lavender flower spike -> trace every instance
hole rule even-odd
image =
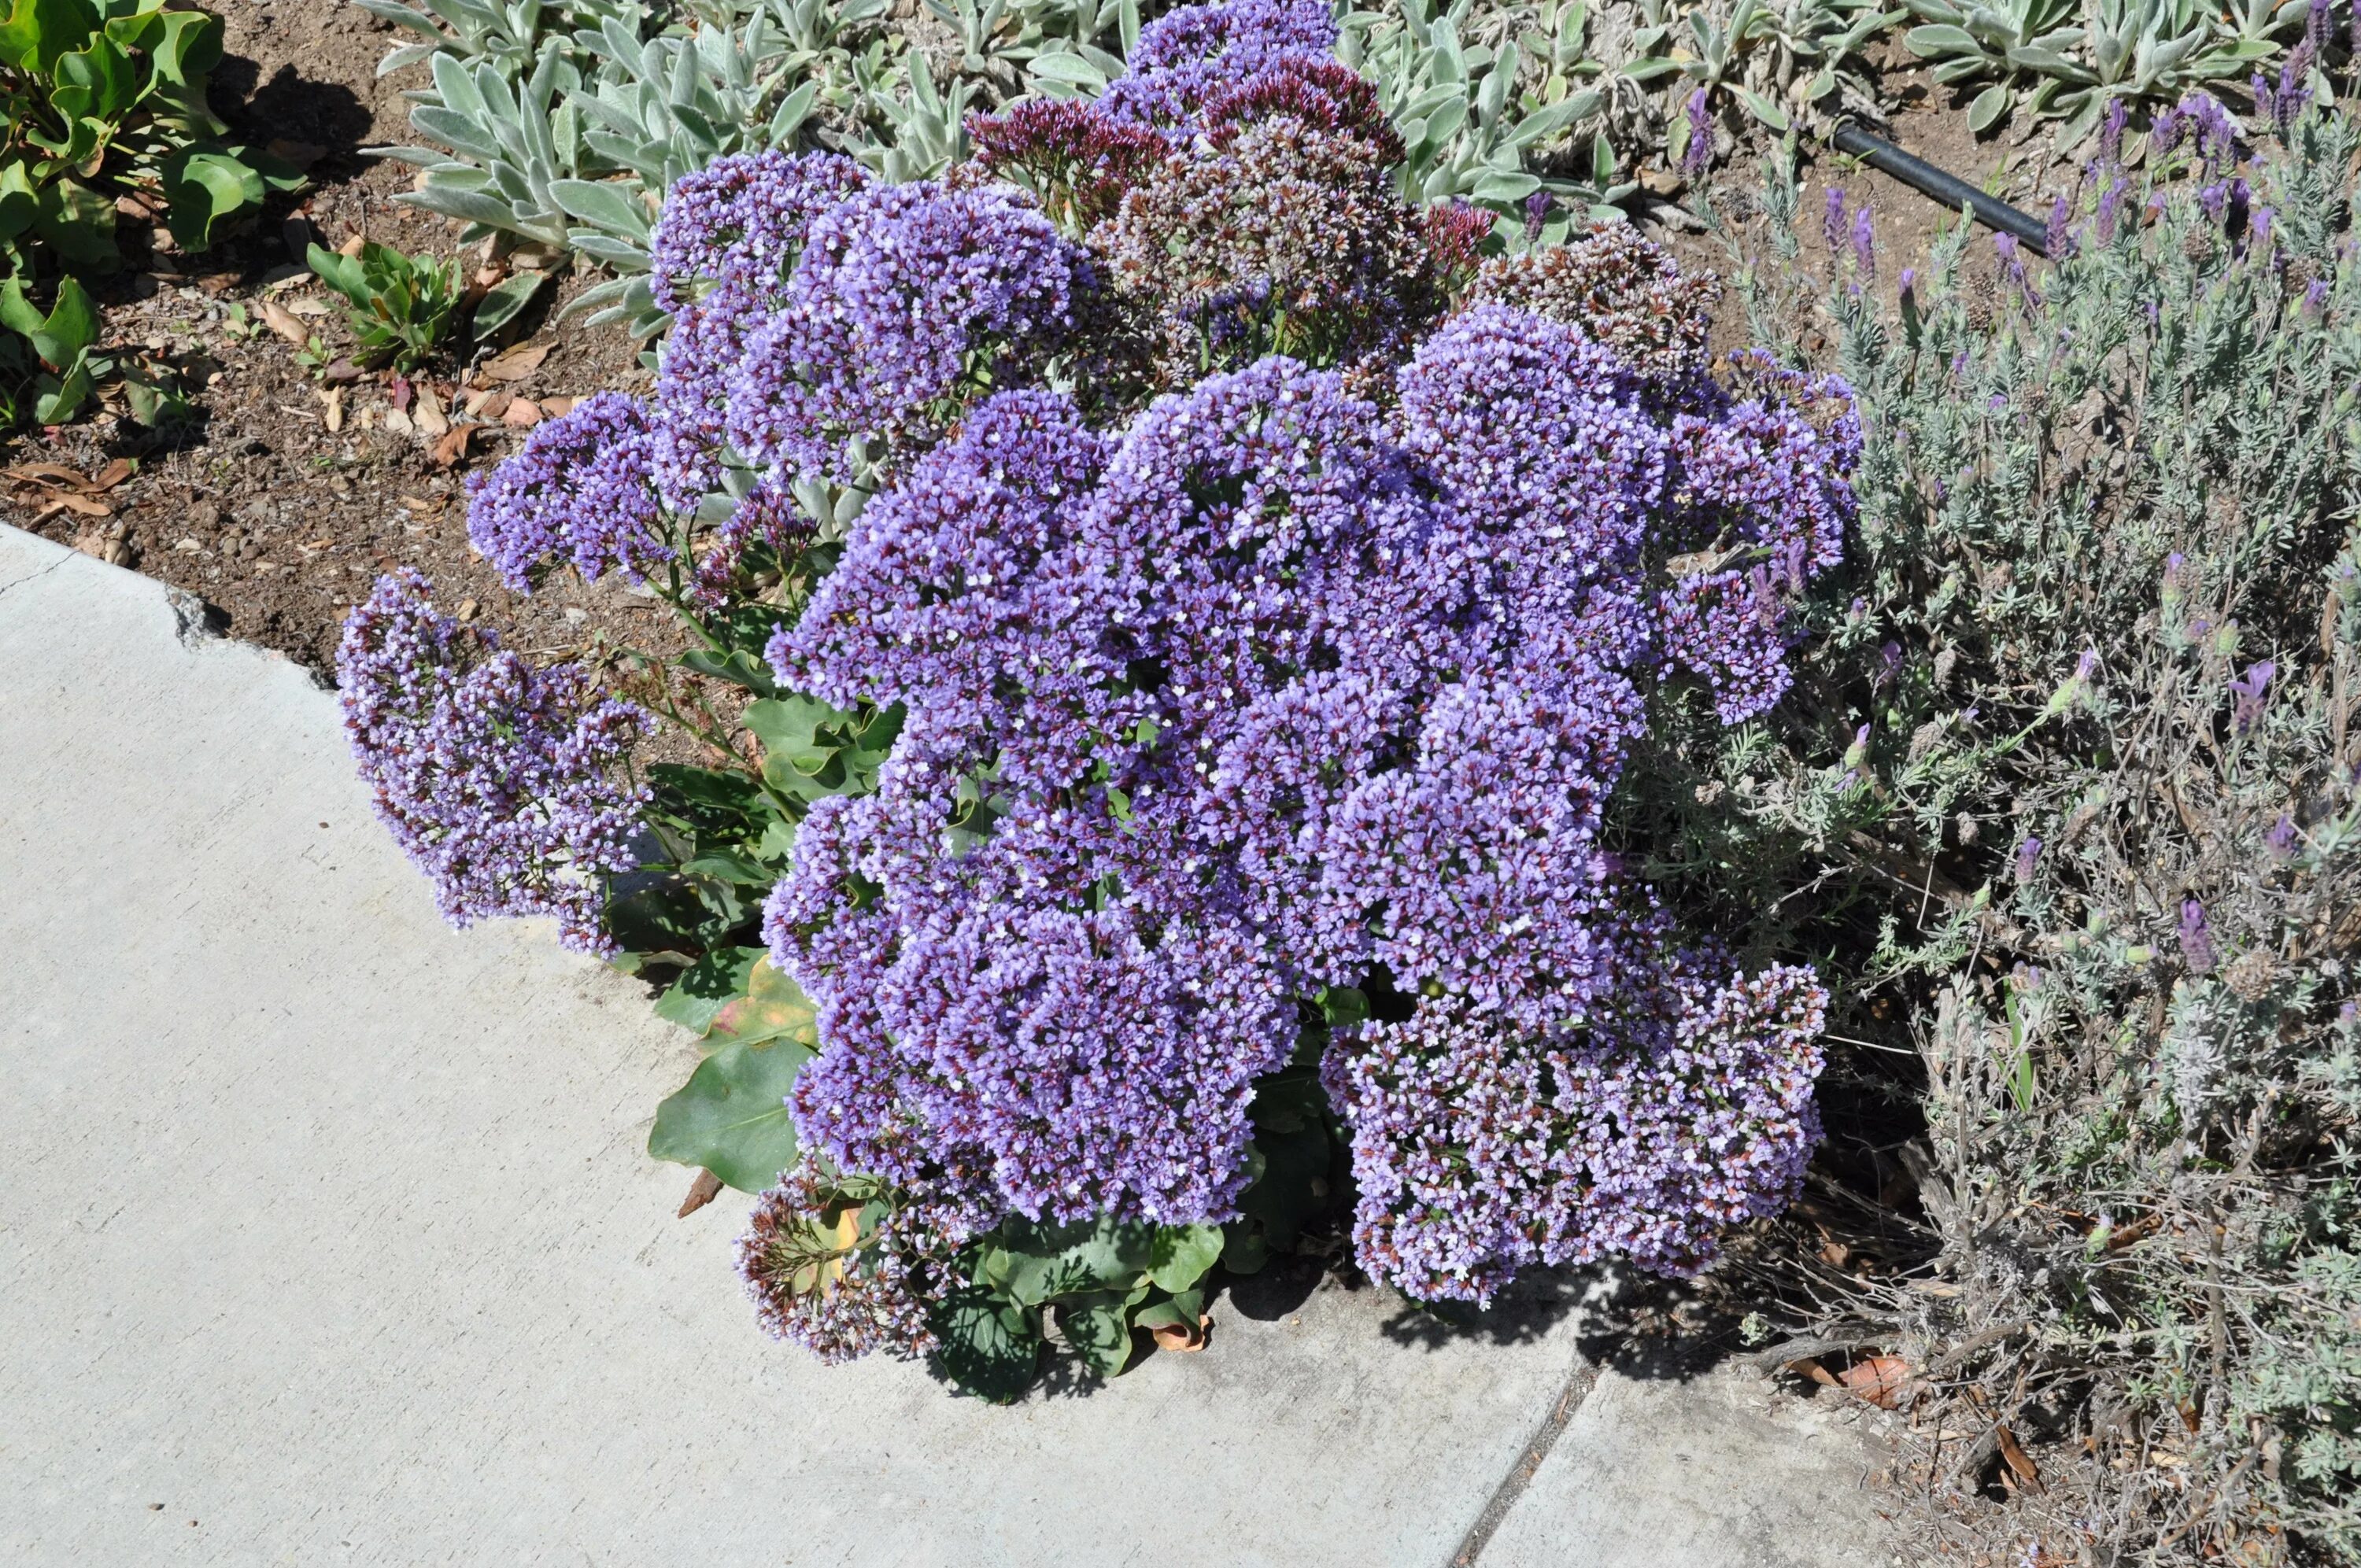
[[[1681,171],[1686,178],[1694,181],[1700,178],[1711,162],[1713,151],[1713,124],[1707,88],[1699,87],[1690,96],[1686,104],[1687,140],[1681,162]]]
[[[2177,936],[2180,949],[2191,973],[2202,975],[2211,972],[2216,966],[2216,955],[2203,907],[2198,900],[2191,898],[2182,903]]]

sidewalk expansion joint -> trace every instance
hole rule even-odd
[[[1576,1353],[1576,1361],[1545,1418],[1491,1494],[1483,1509],[1450,1559],[1446,1568],[1474,1568],[1487,1544],[1515,1505],[1598,1379],[1600,1367]]]

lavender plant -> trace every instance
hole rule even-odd
[[[1120,1371],[1139,1329],[1194,1335],[1213,1268],[1249,1269],[1344,1192],[1358,1266],[1420,1299],[1488,1302],[1522,1269],[1618,1255],[1675,1275],[1710,1263],[1725,1229],[1785,1203],[1814,1146],[1825,992],[1811,969],[1699,935],[1633,871],[1653,825],[1624,809],[1628,767],[1666,705],[1757,719],[1791,680],[1801,597],[1841,560],[1859,433],[1845,387],[1749,360],[1718,384],[1701,356],[1708,299],[1643,241],[1612,230],[1477,269],[1488,214],[1404,203],[1389,177],[1402,148],[1313,5],[1233,0],[1177,10],[1141,29],[1132,69],[1098,99],[1026,106],[976,126],[981,159],[939,181],[886,184],[834,155],[752,154],[679,182],[651,238],[652,284],[678,319],[648,401],[604,396],[546,425],[473,496],[470,536],[520,587],[559,567],[626,574],[675,608],[697,646],[674,664],[625,654],[634,698],[706,744],[708,766],[647,768],[634,862],[569,839],[531,840],[568,890],[605,875],[604,937],[628,968],[675,977],[658,1007],[702,1034],[712,1055],[660,1115],[652,1148],[765,1187],[741,1266],[765,1324],[822,1355],[930,1354],[965,1387],[1008,1398],[1035,1375],[1047,1316],[1090,1367]],[[427,870],[483,813],[401,768],[407,732],[356,720],[356,742]],[[580,747],[530,785],[593,799],[613,759]],[[487,746],[433,687],[428,725],[461,770]],[[347,705],[367,715],[378,663],[361,652]],[[573,817],[534,797],[513,803],[525,828]]]
[[[2048,268],[1951,236],[1925,270],[1902,272],[1891,308],[1844,225],[1831,225],[1832,313],[1866,425],[1855,548],[1809,598],[1810,638],[1786,702],[1753,730],[1652,730],[1662,809],[1684,816],[1666,886],[1718,887],[1740,907],[1768,886],[1814,885],[1778,915],[1791,941],[1865,953],[1863,990],[1830,1028],[1916,1055],[1926,1130],[1861,1151],[1894,1201],[1915,1192],[1924,1229],[1887,1217],[1889,1276],[1823,1269],[1812,1342],[1772,1356],[1882,1348],[1916,1374],[1931,1530],[2041,1562],[2361,1562],[2361,1253],[2356,1246],[2357,811],[2353,712],[2361,657],[2361,464],[2354,440],[2361,288],[2352,252],[2355,124],[2309,103],[2300,80],[2251,147],[2209,98],[2164,115],[2137,172],[2121,159],[2120,118],[2102,125],[2082,186],[2055,219]],[[1764,292],[1795,263],[1773,258],[1741,286]],[[1738,844],[1760,883],[1730,877]],[[1976,1492],[2016,1491],[2005,1512]]]

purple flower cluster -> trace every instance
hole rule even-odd
[[[1477,267],[1489,214],[1402,203],[1389,170],[1401,148],[1367,84],[1328,57],[1335,30],[1318,0],[1226,0],[1171,11],[1143,31],[1129,74],[1093,105],[1027,105],[974,126],[982,171],[1026,179],[1037,194],[972,177],[885,187],[830,155],[733,158],[677,183],[652,244],[656,296],[676,318],[649,405],[605,396],[544,428],[475,496],[470,533],[512,582],[564,557],[586,575],[670,565],[694,607],[730,608],[764,561],[810,539],[791,486],[821,476],[876,489],[768,662],[785,685],[845,709],[901,707],[904,722],[872,793],[813,804],[763,918],[770,954],[814,999],[821,1046],[789,1100],[810,1160],[759,1210],[741,1262],[768,1326],[831,1356],[928,1343],[922,1310],[961,1245],[1006,1218],[1193,1223],[1233,1216],[1246,1181],[1257,1081],[1299,1058],[1315,996],[1351,987],[1401,1003],[1329,1038],[1322,1077],[1352,1133],[1362,1263],[1414,1295],[1486,1299],[1522,1266],[1620,1254],[1669,1272],[1700,1266],[1721,1227],[1784,1202],[1811,1146],[1822,993],[1801,970],[1741,973],[1724,954],[1685,945],[1604,840],[1609,806],[1661,690],[1702,685],[1725,722],[1762,714],[1786,690],[1795,598],[1840,556],[1861,434],[1845,389],[1741,356],[1727,387],[1705,373],[1712,290],[1627,228]],[[402,842],[436,875],[454,917],[549,908],[596,945],[596,874],[620,867],[638,797],[611,774],[645,720],[569,666],[537,673],[433,614],[415,578],[394,578],[349,625],[345,668],[355,740]],[[727,479],[742,499],[697,549],[664,531]]]
[[[769,152],[728,156],[672,183],[649,245],[652,290],[659,305],[675,313],[690,307],[708,287],[734,287],[763,299],[774,298],[790,275],[813,220],[871,182],[867,171],[849,158],[832,154],[796,156]]]
[[[1099,104],[1111,120],[1158,128],[1185,130],[1195,125],[1206,101],[1270,67],[1299,61],[1329,62],[1337,35],[1327,6],[1317,0],[1219,0],[1215,3],[1179,6],[1142,29],[1130,57],[1127,73],[1112,83]]]
[[[1302,999],[1377,976],[1418,1004],[1410,1021],[1340,1034],[1325,1067],[1363,1173],[1362,1260],[1414,1294],[1485,1297],[1524,1264],[1623,1251],[1654,1268],[1697,1266],[1719,1226],[1784,1201],[1809,1147],[1819,993],[1798,970],[1743,978],[1670,940],[1598,836],[1677,620],[1648,580],[1652,560],[1706,537],[1768,556],[1789,588],[1837,559],[1856,433],[1837,388],[1757,370],[1754,396],[1669,414],[1621,358],[1570,323],[1488,304],[1435,332],[1396,373],[1392,412],[1351,392],[1346,377],[1274,356],[1158,400],[1117,434],[1096,433],[1064,395],[1019,389],[992,396],[865,510],[800,622],[770,648],[780,678],[838,705],[903,703],[908,718],[874,796],[821,801],[765,914],[772,957],[815,997],[824,1047],[791,1099],[805,1142],[832,1161],[993,1212],[1187,1222],[1230,1215],[1245,1179],[1252,1086],[1298,1048]],[[1741,655],[1692,635],[1678,656],[1718,671]]]
[[[1578,1264],[1619,1253],[1658,1273],[1689,1274],[1712,1259],[1722,1227],[1777,1211],[1795,1196],[1820,1132],[1813,1098],[1826,997],[1809,971],[1788,967],[1719,982],[1697,955],[1648,950],[1661,921],[1641,918],[1624,927],[1638,972],[1627,976],[1628,1007],[1605,1010],[1590,1029],[1542,1036],[1505,1027],[1478,1006],[1455,998],[1422,1006],[1408,1022],[1367,1024],[1323,1067],[1327,1091],[1355,1125],[1356,1254],[1367,1270],[1419,1298],[1487,1300],[1526,1266]]]
[[[970,124],[983,170],[1026,181],[1100,261],[1115,325],[1140,341],[1124,356],[1170,385],[1184,385],[1209,368],[1237,368],[1274,351],[1321,366],[1388,361],[1442,314],[1475,270],[1476,248],[1491,231],[1491,214],[1457,204],[1423,208],[1402,201],[1392,172],[1405,153],[1371,83],[1329,56],[1336,34],[1324,7],[1306,0],[1228,0],[1171,10],[1143,32],[1129,71],[1093,103],[1025,105]]]
[[[655,484],[653,428],[644,407],[624,394],[607,392],[586,399],[569,412],[535,429],[519,454],[472,483],[468,511],[469,542],[514,587],[529,593],[553,557],[562,556],[588,581],[617,568],[637,582],[675,555],[664,538]]]
[[[1004,189],[951,191],[921,182],[861,191],[813,221],[782,305],[752,337],[729,388],[728,438],[746,457],[809,473],[851,478],[858,457],[921,449],[940,435],[963,391],[1022,379],[1073,334],[1078,302],[1095,285],[1092,262],[1018,193]]]
[[[601,927],[601,874],[628,870],[643,792],[615,778],[632,745],[653,728],[648,714],[627,704],[600,698],[587,672],[570,663],[538,669],[432,608],[423,578],[406,570],[380,578],[372,596],[347,618],[336,661],[345,725],[379,817],[436,888],[441,913],[456,927],[495,916],[553,915],[566,946],[602,955],[611,947]]]

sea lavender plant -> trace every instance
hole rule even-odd
[[[881,186],[825,158],[758,155],[692,182],[651,237],[662,290],[680,318],[648,400],[599,400],[541,434],[476,496],[478,542],[521,584],[564,559],[587,577],[620,566],[678,609],[698,644],[668,669],[639,658],[639,692],[706,749],[702,767],[652,766],[641,815],[662,850],[606,910],[628,964],[679,971],[659,1009],[702,1032],[711,1055],[658,1119],[656,1146],[768,1191],[741,1255],[764,1324],[825,1355],[934,1353],[967,1385],[1005,1398],[1029,1380],[1045,1307],[1093,1368],[1120,1370],[1136,1327],[1192,1332],[1215,1258],[1246,1267],[1356,1175],[1351,1226],[1359,1266],[1420,1299],[1488,1301],[1525,1267],[1620,1255],[1669,1274],[1704,1267],[1727,1227],[1784,1205],[1813,1147],[1824,992],[1809,969],[1697,938],[1616,847],[1630,762],[1667,706],[1760,718],[1791,681],[1803,597],[1840,561],[1858,437],[1843,386],[1741,358],[1726,386],[1705,370],[1710,284],[1686,280],[1644,238],[1614,229],[1477,269],[1488,215],[1403,203],[1388,176],[1400,144],[1320,55],[1332,33],[1320,8],[1241,0],[1172,12],[1143,34],[1132,88],[978,126],[983,165],[938,181]],[[685,1105],[751,1084],[785,1104],[701,1142]]]

